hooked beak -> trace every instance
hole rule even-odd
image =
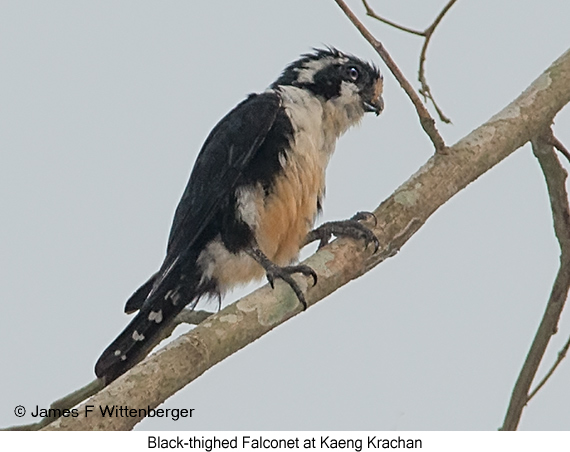
[[[384,108],[384,102],[382,96],[378,96],[378,97],[369,101],[364,101],[363,103],[363,107],[365,112],[372,112],[376,114],[377,117],[383,110]]]

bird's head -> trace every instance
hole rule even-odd
[[[384,107],[382,95],[383,87],[383,78],[377,67],[351,55],[345,54],[334,48],[330,47],[325,49],[314,49],[313,53],[306,54],[288,66],[277,80],[272,84],[272,88],[289,85],[308,90],[326,102],[331,101],[337,105],[353,111],[354,115],[361,116],[365,112],[374,112],[378,116]]]

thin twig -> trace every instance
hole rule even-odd
[[[569,338],[563,347],[559,352],[557,358],[555,362],[547,373],[536,387],[528,396],[527,403],[532,399],[545,384],[553,374],[556,369],[566,356],[568,351],[570,347],[570,336]],[[555,147],[558,151],[564,155],[566,159],[570,162],[570,153],[562,143],[551,133],[547,138],[550,144]]]
[[[562,143],[552,134],[550,138],[550,144],[552,144],[558,151],[564,155],[566,159],[570,162],[570,153]]]
[[[425,65],[427,49],[433,35],[433,33],[447,12],[456,1],[457,0],[450,0],[440,13],[433,23],[425,30],[425,40],[421,51],[418,75],[418,79],[421,85],[420,92],[423,96],[431,101],[441,121],[447,123],[451,123],[451,121],[443,112],[436,102],[431,92],[431,90],[427,82],[425,75]]]
[[[1,430],[24,431],[36,431],[41,429],[58,419],[62,414],[64,410],[70,410],[77,405],[98,392],[104,387],[102,380],[96,379],[79,389],[57,400],[50,405],[50,409],[54,416],[45,417],[35,423],[28,424],[9,427]],[[54,413],[59,413],[58,415]]]
[[[404,76],[381,42],[376,39],[348,7],[343,0],[334,0],[367,41],[371,44],[393,74],[412,102],[417,112],[420,119],[420,124],[431,140],[437,152],[445,152],[447,148],[443,139],[436,128],[434,120],[411,85]]]
[[[568,351],[570,347],[570,336],[566,343],[563,347],[559,352],[557,358],[555,362],[547,373],[536,387],[528,396],[527,403],[532,399],[545,384],[553,374],[556,369],[566,356]]]
[[[524,408],[530,398],[529,393],[530,387],[542,360],[550,339],[556,332],[559,321],[570,287],[570,208],[568,204],[568,196],[565,185],[567,174],[557,158],[553,145],[553,135],[550,128],[546,133],[532,140],[533,151],[540,164],[546,180],[552,211],[555,234],[558,240],[561,251],[559,268],[544,314],[515,385],[501,430],[516,430]]]
[[[366,10],[367,15],[384,23],[395,28],[408,33],[426,37],[425,36],[425,31],[420,31],[403,26],[396,23],[380,16],[376,14],[372,8],[368,4],[367,0],[362,0]]]
[[[368,16],[372,17],[388,25],[405,32],[424,37],[424,43],[421,51],[419,60],[418,79],[421,85],[419,93],[423,95],[425,100],[429,99],[432,103],[441,121],[445,123],[451,123],[451,121],[443,112],[436,102],[431,92],[425,76],[425,65],[427,49],[434,32],[437,27],[445,15],[457,0],[450,0],[442,10],[431,25],[427,27],[424,31],[420,31],[403,26],[378,15],[368,4],[366,0],[362,0]]]

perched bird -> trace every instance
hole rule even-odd
[[[338,139],[348,128],[358,123],[366,112],[380,113],[383,108],[383,78],[375,66],[333,48],[325,48],[304,55],[284,69],[280,77],[263,93],[250,95],[225,116],[212,130],[199,153],[188,183],[175,213],[164,262],[158,271],[129,298],[124,312],[139,311],[125,329],[103,353],[96,364],[95,373],[108,384],[142,359],[152,349],[152,340],[186,305],[193,309],[200,298],[206,296],[220,296],[231,287],[266,276],[272,285],[275,278],[280,278],[289,284],[306,308],[304,294],[291,275],[298,272],[316,279],[316,273],[306,265],[290,265],[298,256],[300,250],[308,241],[320,239],[322,244],[327,242],[331,235],[349,235],[379,245],[371,231],[358,222],[362,214],[350,220],[327,223],[311,232],[316,215],[320,212],[325,189],[325,171]]]

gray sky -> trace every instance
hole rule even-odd
[[[130,320],[122,311],[125,299],[161,264],[174,211],[200,146],[215,123],[249,93],[264,90],[287,64],[312,47],[327,44],[376,62],[384,73],[386,110],[379,118],[370,116],[341,139],[328,170],[324,220],[345,218],[360,210],[372,210],[425,162],[433,151],[405,94],[332,1],[247,1],[233,2],[64,1],[46,2],[3,1],[0,19],[0,189],[0,273],[2,277],[2,327],[0,331],[0,426],[34,421],[33,417],[15,418],[15,405],[48,407],[51,402],[92,380],[95,359]],[[166,402],[165,407],[196,409],[191,420],[145,420],[136,428],[152,430],[494,430],[501,424],[514,383],[536,329],[557,270],[558,254],[543,177],[528,144],[440,208],[398,255],[218,365]],[[569,46],[570,3],[562,0],[523,1],[459,0],[432,38],[426,71],[433,93],[455,125],[438,125],[450,145],[509,103]],[[570,363],[564,362],[551,380],[524,412],[521,430],[570,429]],[[421,39],[366,20],[414,85]],[[415,0],[388,2],[371,0],[378,12],[412,27],[425,28],[446,2]],[[546,358],[549,365],[570,333],[570,316],[565,314]],[[555,132],[570,146],[570,112],[568,108],[556,118]],[[350,4],[364,18],[359,1]],[[226,296],[224,304],[236,299],[237,294]]]

